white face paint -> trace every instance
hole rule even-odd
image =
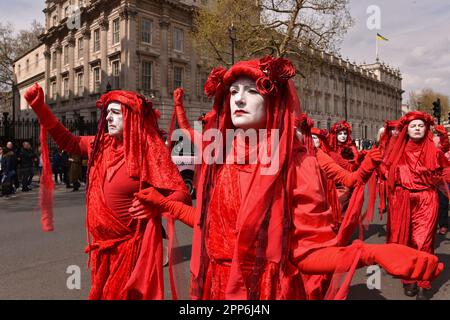
[[[338,142],[343,143],[345,143],[346,142],[348,137],[347,132],[346,130],[342,130],[337,133],[337,138]]]
[[[425,124],[423,120],[418,119],[416,120],[412,120],[408,125],[408,134],[411,140],[415,141],[419,141],[424,138],[425,134],[426,128]]]
[[[266,122],[267,116],[266,114],[264,97],[256,90],[256,82],[248,78],[239,78],[231,85],[230,90],[231,95],[230,100],[231,119],[233,124],[238,128],[245,129],[261,129],[266,127]]]
[[[298,140],[302,143],[304,142],[303,139],[303,135],[300,129],[296,128],[295,129],[295,134]]]
[[[315,148],[319,148],[320,146],[320,140],[318,136],[313,134],[312,136],[313,142]]]
[[[107,111],[107,115],[106,119],[108,124],[108,133],[109,135],[118,139],[121,139],[123,134],[123,118],[121,106],[119,103],[113,102],[108,105]]]

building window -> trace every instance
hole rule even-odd
[[[178,28],[174,28],[173,37],[174,41],[173,46],[174,46],[174,50],[178,51],[183,52],[183,39],[184,37],[183,30]]]
[[[82,96],[84,93],[84,80],[83,73],[78,73],[77,76],[77,92],[78,96]]]
[[[67,65],[69,62],[69,46],[67,45],[65,45],[63,49],[64,53],[64,65]]]
[[[94,32],[94,52],[98,52],[100,49],[100,30],[98,29],[97,28]]]
[[[142,21],[141,41],[145,43],[152,43],[152,28],[153,26],[152,21],[147,19],[143,18]]]
[[[56,69],[57,67],[57,54],[55,50],[52,54],[52,69]]]
[[[63,79],[63,97],[66,99],[70,98],[69,97],[69,78],[67,77]]]
[[[97,122],[97,113],[96,111],[92,111],[91,114],[91,121],[93,122]]]
[[[69,16],[69,6],[66,6],[64,9],[64,18],[70,17]]]
[[[115,89],[119,89],[120,87],[120,61],[118,60],[112,62],[112,87]]]
[[[143,62],[142,67],[142,88],[145,93],[149,92],[152,88],[152,62]]]
[[[81,59],[83,57],[84,53],[84,40],[83,38],[79,38],[78,41],[78,59]]]
[[[206,97],[206,94],[204,92],[204,86],[208,78],[208,74],[206,73],[201,73],[200,78],[198,89],[198,96],[201,97]]]
[[[57,94],[56,89],[56,81],[53,81],[51,84],[50,88],[51,90],[51,96],[53,100],[56,100],[57,96],[55,95]]]
[[[37,68],[39,61],[39,56],[38,52],[35,56],[35,65]]]
[[[174,67],[174,89],[179,87],[183,87],[183,68],[179,67]]]
[[[21,69],[21,65],[18,65],[17,72],[20,77]]]
[[[93,80],[94,87],[94,91],[95,93],[99,93],[100,91],[100,80],[101,82],[100,75],[100,69],[99,67],[95,67],[94,69],[93,67],[93,76],[94,82]]]
[[[57,15],[53,16],[52,21],[52,25],[53,27],[57,25],[57,16],[55,16]]]
[[[119,19],[115,19],[113,22],[113,44],[115,44],[119,43],[120,39],[120,21]]]

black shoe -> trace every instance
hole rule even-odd
[[[430,290],[422,288],[419,288],[418,291],[416,298],[416,300],[428,300],[430,299],[429,292]]]
[[[417,295],[418,293],[418,287],[416,283],[411,283],[413,284],[405,284],[403,285],[404,289],[404,292],[406,296],[413,297]]]

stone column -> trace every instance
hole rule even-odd
[[[105,92],[107,84],[109,80],[108,63],[107,52],[108,54],[108,39],[109,21],[106,14],[104,14],[99,23],[101,32],[100,33],[101,60],[101,87],[100,92]]]
[[[90,28],[89,26],[85,25],[82,33],[83,35],[83,74],[84,80],[83,78],[84,86],[84,97],[88,96],[90,88],[90,70],[89,66],[90,50],[90,39],[91,35]]]
[[[160,42],[161,48],[160,62],[161,86],[160,91],[161,89],[161,95],[162,99],[167,98],[169,93],[168,72],[169,74],[169,44],[168,46],[169,39],[169,35],[168,35],[170,23],[169,9],[164,6],[163,11],[160,22],[161,38]]]
[[[120,10],[121,28],[122,37],[121,42],[121,74],[120,78],[121,88],[129,90],[136,91],[138,87],[137,82],[139,72],[137,64],[137,59],[136,50],[138,47],[138,40],[136,24],[137,14],[137,10],[133,7],[125,6]]]
[[[76,77],[75,73],[73,69],[74,68],[75,50],[75,38],[73,33],[72,31],[69,35],[68,41],[69,49],[69,89],[70,87],[69,94],[69,99],[73,100],[74,95],[75,91],[75,81]]]
[[[56,50],[57,69],[56,78],[56,86],[58,94],[57,97],[56,105],[56,109],[59,110],[61,106],[62,86],[61,68],[62,64],[62,47],[60,43],[58,43],[55,48]]]
[[[47,80],[50,78],[51,58],[51,53],[48,46],[46,44],[46,48],[44,52],[45,62],[45,89],[45,94],[47,97],[47,99],[50,98],[50,81]]]

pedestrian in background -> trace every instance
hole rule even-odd
[[[22,145],[22,149],[20,152],[20,164],[22,179],[22,191],[27,192],[31,190],[30,186],[31,186],[32,179],[34,175],[34,166],[36,162],[37,164],[38,158],[34,152],[31,147],[31,145],[28,141],[24,141]]]

